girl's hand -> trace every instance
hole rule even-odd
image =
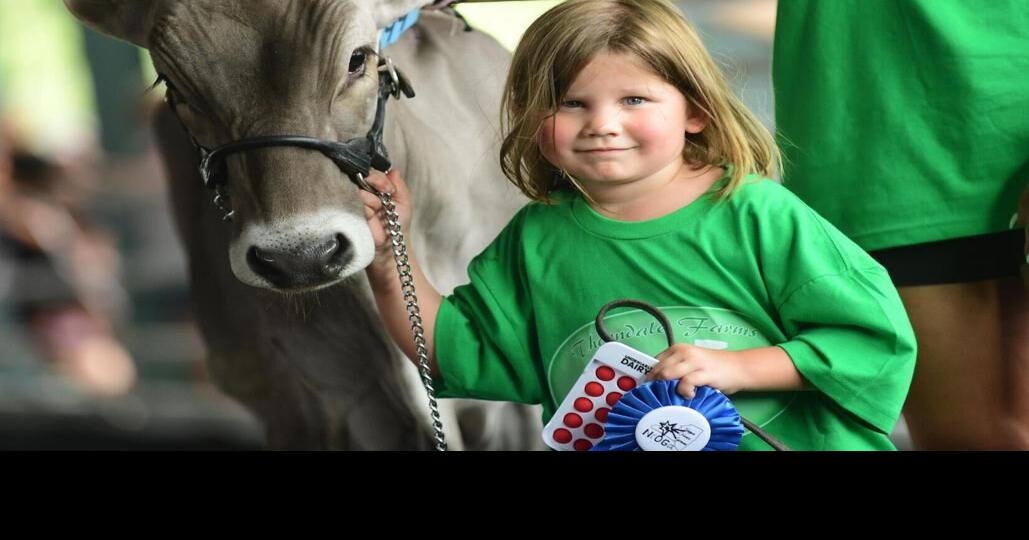
[[[387,225],[387,219],[382,203],[378,197],[361,189],[360,195],[376,249],[376,254],[372,266],[387,268],[392,268],[393,261],[391,237],[386,229]],[[387,174],[372,170],[367,179],[368,183],[378,191],[392,194],[393,201],[396,205],[396,210],[399,215],[402,230],[406,236],[411,221],[412,207],[409,190],[397,170],[393,169]]]
[[[746,372],[743,363],[737,353],[729,351],[718,351],[687,344],[675,344],[657,356],[659,362],[643,381],[660,380],[680,380],[677,390],[679,394],[688,399],[695,397],[697,386],[709,386],[729,395],[746,388]]]

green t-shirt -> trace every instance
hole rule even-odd
[[[1029,180],[1029,1],[1019,0],[791,0],[779,3],[773,61],[777,131],[785,159],[784,184],[865,249],[872,250],[1003,231],[1017,209],[1017,199]]]
[[[789,354],[799,371],[818,391],[741,393],[729,396],[743,415],[796,449],[893,449],[887,436],[897,420],[911,380],[916,346],[907,316],[884,268],[779,184],[767,179],[745,184],[730,200],[716,201],[711,192],[668,216],[641,222],[620,222],[601,216],[578,196],[562,197],[555,205],[529,204],[469,266],[470,281],[445,298],[436,320],[435,349],[441,372],[438,395],[542,404],[546,423],[601,343],[592,324],[601,306],[617,298],[636,298],[660,307],[673,323],[676,341],[732,350],[779,345]],[[626,344],[656,357],[668,344],[657,322],[640,310],[614,310],[604,319],[608,332]],[[770,448],[748,432],[740,445],[744,450]]]

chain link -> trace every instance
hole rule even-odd
[[[447,447],[433,386],[420,310],[416,295],[412,269],[409,263],[404,235],[401,229],[399,216],[391,194],[373,191],[381,200],[387,219],[387,230],[391,238],[392,250],[401,284],[406,309],[408,314],[417,351],[420,376],[428,397],[436,450],[446,451]]]
[[[223,214],[221,219],[225,222],[232,221],[234,216],[234,210],[231,209],[231,205],[228,193],[225,192],[222,185],[217,185],[215,189],[215,195],[213,199],[214,204]]]

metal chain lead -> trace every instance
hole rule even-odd
[[[222,221],[227,222],[232,221],[234,216],[234,210],[231,209],[231,204],[229,200],[229,195],[223,189],[223,185],[217,185],[215,189],[215,195],[213,199],[214,204],[223,214]]]
[[[412,271],[407,254],[405,239],[401,229],[399,216],[391,194],[374,190],[383,205],[387,220],[387,230],[391,237],[392,249],[403,293],[408,316],[412,326],[412,332],[417,350],[419,369],[423,385],[427,393],[434,433],[436,451],[446,451],[447,447],[433,386],[420,310],[417,299]]]

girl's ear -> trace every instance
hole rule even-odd
[[[553,143],[556,128],[552,115],[545,118],[534,135],[534,141],[537,147],[544,156],[553,148]]]
[[[710,122],[710,118],[708,115],[702,108],[691,102],[687,102],[687,107],[686,130],[687,134],[694,134],[702,132]]]

